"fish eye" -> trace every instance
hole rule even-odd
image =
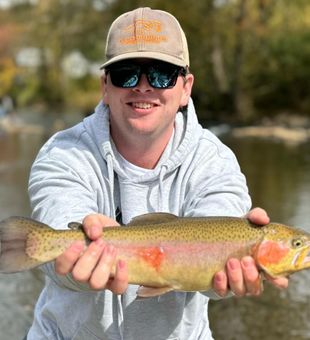
[[[303,246],[303,240],[301,239],[293,239],[292,241],[292,245],[294,248],[298,248],[302,246]]]

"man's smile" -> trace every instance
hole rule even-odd
[[[131,103],[127,103],[134,108],[141,109],[150,109],[157,106],[159,106],[154,103],[146,102],[129,102]]]

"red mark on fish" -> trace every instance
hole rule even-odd
[[[146,248],[139,248],[137,251],[138,256],[148,263],[149,265],[153,267],[158,271],[159,271],[161,264],[164,259],[165,255],[163,249],[160,247],[150,247]]]
[[[265,266],[269,264],[275,264],[279,262],[288,254],[289,250],[289,248],[283,244],[279,243],[280,242],[269,241],[265,241],[259,246],[256,258],[259,264]]]

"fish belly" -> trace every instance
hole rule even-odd
[[[175,290],[188,291],[206,291],[211,288],[213,276],[218,271],[224,269],[227,260],[231,257],[235,257],[239,258],[248,253],[248,249],[244,244],[228,242],[212,243],[203,242],[199,243],[181,242],[162,242],[157,244],[141,245],[137,244],[133,245],[118,244],[118,258],[127,262],[129,275],[129,283],[152,287],[171,287]]]

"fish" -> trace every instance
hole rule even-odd
[[[116,259],[112,271],[111,277],[113,277],[117,261],[122,260],[126,262],[128,267],[128,283],[141,286],[136,294],[140,297],[158,296],[170,291],[201,292],[211,290],[214,273],[224,269],[228,258],[241,258],[248,255],[253,257],[258,268],[262,272],[272,277],[285,276],[310,267],[310,234],[304,230],[278,223],[270,223],[264,226],[257,226],[245,218],[233,217],[180,217],[167,213],[151,213],[137,216],[128,224],[120,226],[103,227],[102,238],[105,243],[113,245],[117,251]],[[78,240],[83,241],[86,248],[91,241],[83,231],[82,223],[70,222],[66,230],[56,230],[47,225],[32,219],[23,217],[10,217],[0,222],[0,273],[13,273],[31,269],[54,260],[74,242]]]

